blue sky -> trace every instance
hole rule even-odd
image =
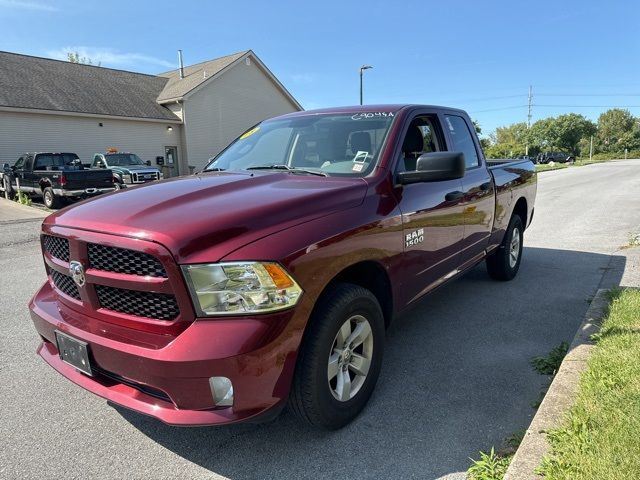
[[[106,1],[0,0],[0,50],[64,59],[66,50],[73,50],[101,61],[103,66],[156,74],[175,67],[177,48],[184,50],[185,63],[189,64],[252,48],[306,109],[358,103],[358,67],[365,63],[375,66],[365,73],[365,103],[423,103],[448,105],[466,109],[482,125],[484,133],[516,121],[526,121],[527,89],[532,84],[534,97],[533,120],[573,111],[594,119],[609,106],[629,106],[632,113],[640,116],[640,2],[628,1],[457,1],[341,1],[325,0],[313,2],[241,1]]]

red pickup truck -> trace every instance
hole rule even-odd
[[[90,391],[120,405],[176,425],[210,425],[268,418],[286,405],[305,422],[331,430],[347,424],[363,409],[376,384],[383,358],[385,331],[396,314],[440,285],[455,278],[484,260],[493,279],[510,280],[519,272],[524,233],[533,216],[537,183],[531,160],[486,162],[468,114],[457,109],[414,105],[385,105],[298,112],[264,121],[244,133],[196,175],[167,180],[106,195],[53,214],[43,222],[41,239],[48,280],[30,302],[31,317],[43,341],[37,353],[61,374]]]

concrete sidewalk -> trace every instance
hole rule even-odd
[[[14,201],[7,200],[3,198],[0,198],[0,224],[27,221],[34,221],[40,219],[42,219],[51,213],[37,208],[25,206]]]

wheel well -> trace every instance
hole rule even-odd
[[[337,275],[324,289],[337,282],[351,283],[367,289],[373,293],[379,302],[383,312],[386,328],[390,325],[393,314],[393,304],[391,284],[387,273],[383,266],[374,261],[363,261],[348,267]]]
[[[513,213],[519,215],[522,220],[524,228],[526,228],[528,221],[528,212],[526,199],[524,197],[520,197],[516,203],[514,208]]]
[[[39,184],[42,192],[45,188],[50,187],[51,187],[51,182],[45,179],[41,179],[39,182]]]

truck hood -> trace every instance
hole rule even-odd
[[[192,176],[169,179],[104,195],[61,210],[45,219],[45,224],[100,232],[154,241],[162,244],[170,250],[178,263],[214,262],[236,249],[265,236],[324,215],[362,204],[368,185],[362,178],[324,177],[277,172],[212,172]]]

